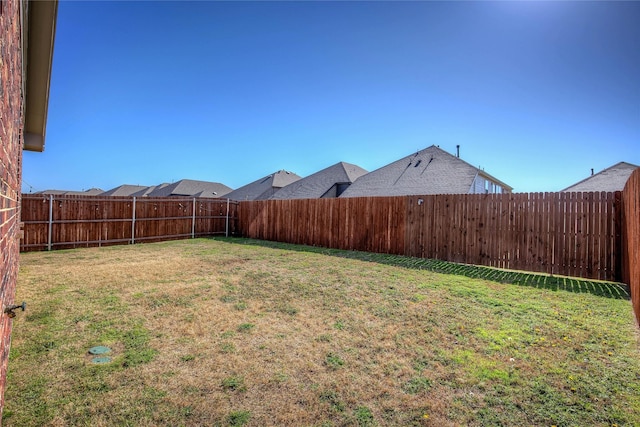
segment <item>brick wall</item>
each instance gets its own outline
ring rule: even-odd
[[[5,306],[14,303],[15,290],[18,270],[20,199],[22,150],[23,103],[21,91],[22,81],[22,66],[20,38],[20,8],[18,0],[1,0],[0,11],[0,416],[4,402],[4,394],[10,343],[12,321],[3,311]]]

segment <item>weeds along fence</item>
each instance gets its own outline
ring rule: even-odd
[[[395,254],[511,269],[604,280],[621,281],[622,192],[609,193],[534,193],[482,195],[438,195],[394,197],[248,201],[240,202],[238,232],[245,237],[333,248]]]
[[[52,195],[25,195],[22,198],[21,216],[23,225],[23,235],[20,246],[21,251],[32,251],[148,242],[216,235],[229,235],[235,233],[237,225],[237,202],[222,199],[200,198],[175,198],[116,197]]]
[[[637,321],[640,325],[640,168],[637,168],[631,175],[626,184],[623,192],[624,208],[624,244],[623,281],[630,286],[632,302]]]

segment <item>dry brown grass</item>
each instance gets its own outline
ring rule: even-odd
[[[300,251],[294,247],[266,248],[245,240],[200,240],[22,255],[18,299],[28,302],[28,310],[14,321],[14,335],[4,425],[296,425],[585,425],[640,424],[638,339],[628,301],[528,288]],[[92,365],[86,349],[99,344],[112,346],[114,361],[107,365]]]

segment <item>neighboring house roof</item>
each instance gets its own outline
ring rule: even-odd
[[[158,186],[153,186],[145,187],[142,189],[131,194],[130,195],[130,196],[137,197],[143,197],[148,196],[149,193],[162,186],[170,185],[168,184],[161,184]]]
[[[114,188],[104,192],[99,195],[104,196],[131,196],[135,193],[139,192],[148,188],[147,186],[131,185],[126,185],[126,184]]]
[[[458,157],[454,156],[434,145],[359,177],[349,188],[348,187],[340,197],[398,196],[405,195],[450,194],[466,194],[474,192],[480,177],[502,187],[505,192],[512,191],[511,187],[478,168],[471,165]]]
[[[368,172],[364,169],[354,164],[340,162],[306,177],[296,181],[284,187],[273,195],[271,199],[301,199],[312,198],[337,197],[352,183],[358,178]]]
[[[239,201],[252,200],[263,200],[268,199],[271,197],[282,188],[292,183],[301,179],[301,177],[292,172],[281,170],[256,180],[225,195],[225,198]]]
[[[52,189],[48,190],[40,191],[32,194],[40,194],[63,195],[81,195],[92,196],[102,194],[104,190],[97,188],[92,188],[85,191],[79,191],[57,190]]]
[[[607,192],[622,191],[632,172],[640,166],[624,162],[620,162],[572,185],[560,191],[565,192]]]
[[[216,198],[220,197],[216,192],[215,194],[209,191],[204,190],[193,195],[193,197],[202,198]],[[226,195],[222,195],[223,198],[226,198]]]
[[[38,191],[31,194],[38,194],[57,195],[63,195],[69,192],[67,191],[69,190],[63,190],[47,189],[49,190]]]
[[[103,190],[98,188],[91,188],[91,189],[84,191],[69,191],[64,194],[69,195],[80,195],[93,196],[98,195],[103,193]]]
[[[214,198],[224,196],[232,190],[231,188],[223,184],[215,182],[201,181],[185,179],[166,185],[161,185],[146,195],[149,197],[168,197],[175,196],[210,197]],[[200,196],[196,195],[201,194]]]
[[[58,1],[20,1],[21,13],[23,64],[22,76],[24,99],[24,140],[23,149],[30,151],[44,151],[50,85],[57,14]]]

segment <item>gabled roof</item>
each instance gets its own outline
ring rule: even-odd
[[[65,190],[47,189],[49,190],[38,191],[31,194],[38,194],[57,195],[63,195],[69,192],[67,191],[69,190]]]
[[[143,188],[143,189],[133,193],[129,195],[131,196],[138,197],[144,197],[148,196],[149,193],[159,188],[169,185],[168,183],[164,183],[157,186],[151,186]]]
[[[201,181],[185,179],[166,185],[160,185],[146,195],[150,197],[190,196],[195,198],[197,194],[205,194],[198,197],[219,197],[224,196],[232,190],[231,188],[223,184],[215,182]]]
[[[100,194],[102,196],[131,196],[135,193],[139,192],[148,188],[148,187],[144,186],[134,185],[127,185],[125,184],[106,191]]]
[[[281,170],[257,180],[237,189],[225,195],[225,198],[239,201],[254,200],[264,200],[269,198],[282,188],[292,183],[301,179],[301,177],[292,172]]]
[[[572,185],[560,191],[565,192],[607,192],[622,191],[632,172],[640,166],[624,162],[620,162]]]
[[[62,190],[58,190],[52,189],[40,191],[33,193],[34,194],[60,195],[78,195],[93,196],[101,194],[104,192],[102,189],[96,188],[91,188],[91,189],[84,191]]]
[[[506,191],[512,191],[511,187],[457,157],[450,154],[436,146],[431,146],[360,177],[348,188],[344,192],[340,197],[362,197],[443,194],[465,194],[470,193],[475,180],[478,175],[499,185]]]
[[[98,195],[103,193],[103,190],[98,188],[91,188],[91,189],[83,191],[69,191],[63,194],[70,195],[80,195],[93,196]]]
[[[284,187],[270,198],[275,199],[301,199],[310,198],[337,197],[343,189],[342,186],[348,186],[361,176],[367,174],[366,170],[356,165],[340,162],[290,184]]]

